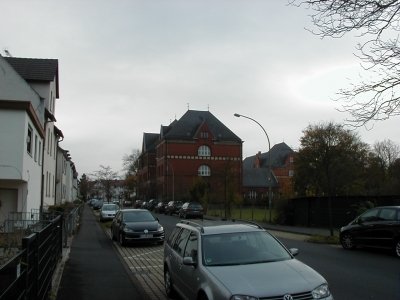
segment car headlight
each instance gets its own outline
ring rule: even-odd
[[[158,230],[160,232],[164,231],[163,225],[162,227],[159,223],[157,231]]]
[[[124,227],[123,230],[125,232],[134,232],[134,230],[128,227]]]
[[[258,300],[259,298],[253,296],[243,295],[234,295],[232,296],[231,296],[230,300]]]
[[[321,285],[312,291],[312,295],[314,299],[320,299],[328,297],[330,294],[329,287],[328,289],[328,284],[323,284]]]

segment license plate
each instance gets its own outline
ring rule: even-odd
[[[143,238],[152,238],[153,236],[153,234],[141,234],[140,237]]]

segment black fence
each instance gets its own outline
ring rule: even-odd
[[[329,227],[329,211],[331,208],[332,218],[332,223],[333,227],[338,228],[347,224],[355,218],[360,212],[360,208],[367,207],[367,202],[374,206],[395,205],[400,205],[400,196],[348,196],[346,197],[333,197],[330,199],[327,197],[309,197],[290,199],[285,214],[285,219],[284,223],[288,225],[315,227]],[[330,200],[331,205],[328,204]]]
[[[47,299],[50,291],[54,272],[58,262],[62,256],[63,234],[63,220],[61,214],[52,220],[38,222],[32,230],[34,232],[22,239],[22,250],[4,265],[0,267],[0,300],[12,299],[39,300]]]

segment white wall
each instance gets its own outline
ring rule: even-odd
[[[44,124],[44,102],[33,88],[6,62],[4,58],[0,56],[0,100],[17,101],[30,101],[42,125]]]
[[[0,109],[0,189],[10,189],[17,190],[17,206],[18,211],[24,212],[40,208],[41,196],[41,165],[38,157],[39,149],[39,141],[43,145],[43,140],[40,136],[34,124],[25,110]],[[31,102],[38,119],[44,125],[44,103],[39,96],[0,55],[0,101],[22,101]],[[32,131],[32,153],[28,155],[27,148],[27,143],[28,123],[31,127]],[[35,136],[37,137],[36,152],[35,151]],[[10,204],[6,207],[15,207]],[[35,160],[35,152],[37,156]]]

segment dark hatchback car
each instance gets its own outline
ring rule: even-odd
[[[400,206],[385,206],[381,207],[376,207],[366,211],[346,226],[342,227],[340,230],[340,241],[344,249],[353,249],[358,246],[378,248],[387,249],[391,249],[397,257],[400,257]]]
[[[158,219],[153,216],[150,211],[143,209],[124,209],[119,211],[118,211],[111,225],[111,235],[113,240],[118,240],[121,246],[125,246],[128,242],[154,242],[160,244],[164,243],[165,234],[163,226],[159,223]]]
[[[179,210],[180,210],[183,204],[181,201],[170,201],[165,207],[165,214],[173,215],[174,214],[179,214]]]
[[[187,202],[183,204],[179,211],[179,217],[182,218],[199,218],[203,219],[204,210],[201,204],[197,202]]]

